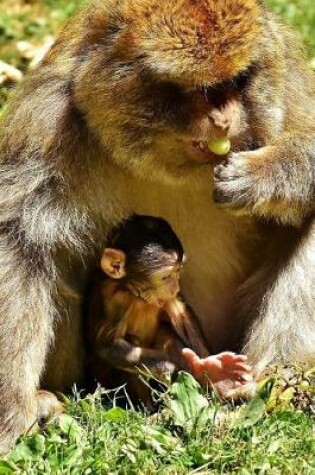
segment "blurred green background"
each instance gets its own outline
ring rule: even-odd
[[[86,0],[0,0],[0,59],[6,64],[0,63],[0,111],[5,104],[11,89],[21,77],[20,70],[22,73],[30,66],[34,65],[40,58],[42,53],[51,44],[53,37],[64,23]],[[290,24],[300,31],[308,50],[311,63],[315,66],[315,0],[267,0],[271,7]],[[8,69],[8,64],[14,66],[18,70]]]
[[[267,0],[267,2],[277,13],[283,17],[286,23],[290,24],[298,30],[302,36],[306,45],[307,45],[309,52],[311,58],[315,58],[315,0]]]

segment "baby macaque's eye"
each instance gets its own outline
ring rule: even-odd
[[[161,278],[163,279],[161,280],[165,281],[169,281],[172,277],[171,275],[168,275]]]

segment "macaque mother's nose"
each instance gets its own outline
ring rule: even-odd
[[[221,131],[225,132],[227,133],[230,129],[232,125],[233,119],[232,114],[225,110],[215,109],[213,109],[208,115],[209,119],[213,125]]]

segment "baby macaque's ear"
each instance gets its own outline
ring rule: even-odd
[[[104,272],[110,277],[114,279],[119,279],[126,276],[126,272],[125,268],[126,262],[126,255],[123,251],[116,249],[110,248],[106,248],[103,253],[101,260],[101,267]]]

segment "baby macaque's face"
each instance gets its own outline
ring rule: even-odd
[[[166,303],[176,298],[180,290],[179,280],[182,268],[182,264],[175,263],[175,265],[167,267],[157,271],[149,277],[148,285],[142,285],[139,289],[139,294],[143,300],[147,303],[158,307],[163,308]]]

